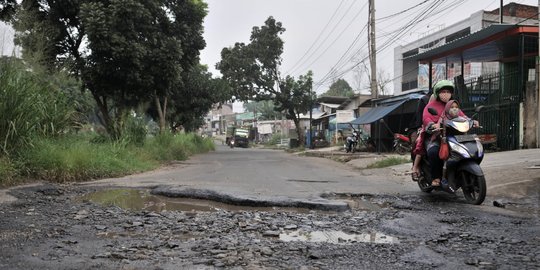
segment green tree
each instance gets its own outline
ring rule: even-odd
[[[352,88],[346,80],[342,79],[339,79],[333,83],[330,87],[329,90],[322,94],[320,95],[323,96],[333,96],[350,97],[354,95],[354,92]]]
[[[245,102],[243,106],[245,111],[261,113],[261,120],[271,120],[279,118],[281,118],[281,112],[277,111],[276,110],[276,106],[273,101],[269,100],[264,100],[262,101],[255,101],[246,103]]]
[[[168,116],[171,120],[171,128],[173,129],[181,125],[188,131],[194,130],[204,124],[203,117],[210,110],[214,104],[221,103],[231,99],[230,88],[227,82],[220,78],[212,78],[212,74],[208,71],[206,66],[202,65],[197,65],[190,69],[185,75],[183,81],[183,86],[184,90],[175,92],[171,96],[171,109]]]
[[[99,109],[102,122],[111,136],[119,138],[123,117],[128,109],[152,99],[159,107],[161,127],[164,126],[167,110],[168,98],[173,92],[182,91],[182,73],[198,62],[199,52],[205,45],[202,35],[202,22],[206,14],[207,4],[200,0],[114,0],[104,1],[92,0],[84,1],[24,0],[19,4],[14,0],[0,0],[0,16],[5,20],[11,20],[17,31],[17,43],[23,46],[23,54],[28,55],[37,48],[42,48],[43,54],[41,61],[51,68],[67,68],[74,74],[82,79],[83,88],[90,91]]]
[[[232,48],[224,48],[221,53],[222,59],[216,66],[221,72],[223,76],[231,85],[235,99],[246,101],[274,100],[277,111],[285,111],[287,119],[292,119],[296,124],[298,136],[303,144],[303,134],[299,124],[298,115],[309,110],[309,104],[313,98],[311,93],[312,81],[312,72],[302,76],[297,81],[292,77],[281,78],[279,72],[283,50],[283,40],[279,37],[285,30],[280,22],[276,21],[273,17],[269,17],[261,27],[253,27],[249,44],[237,43]]]

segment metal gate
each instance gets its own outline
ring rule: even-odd
[[[468,116],[472,116],[476,107],[481,105],[485,106],[478,116],[478,119],[483,128],[472,131],[478,134],[496,134],[496,141],[492,146],[498,150],[513,150],[519,148],[519,135],[520,103],[522,99],[523,80],[521,78],[522,71],[514,71],[503,74],[499,73],[486,75],[466,81],[461,81],[456,77],[456,97],[460,103],[463,110]]]

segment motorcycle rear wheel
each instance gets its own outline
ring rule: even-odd
[[[485,199],[486,195],[486,182],[484,176],[478,176],[462,170],[461,175],[463,183],[461,187],[465,198],[467,202],[474,205],[478,205],[482,204]]]
[[[401,145],[398,144],[395,149],[395,152],[400,155],[405,155],[403,154],[407,153],[407,149],[405,149],[405,147]]]

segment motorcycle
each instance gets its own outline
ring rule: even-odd
[[[441,138],[441,140],[446,140],[449,147],[449,158],[445,161],[443,169],[443,178],[448,181],[445,185],[444,183],[439,187],[435,187],[431,185],[432,181],[430,173],[430,165],[427,157],[423,156],[421,166],[423,176],[418,181],[419,188],[424,192],[428,193],[434,190],[440,190],[453,193],[461,188],[466,201],[471,204],[478,205],[482,204],[486,195],[486,183],[484,174],[480,166],[484,156],[483,147],[479,138],[476,134],[468,134],[469,130],[473,127],[473,120],[482,107],[482,106],[476,108],[476,114],[470,119],[459,116],[453,119],[443,119],[441,126],[445,130],[446,136]],[[428,112],[433,115],[437,115],[437,111],[432,108],[428,108]]]
[[[412,146],[409,137],[406,136],[402,134],[396,133],[394,133],[394,137],[393,148],[395,152],[401,155],[411,152],[412,148]]]
[[[349,152],[353,153],[355,152],[358,145],[359,138],[359,134],[357,130],[353,128],[352,136],[348,136],[346,139],[346,143],[344,146],[346,150],[346,153],[350,153]]]

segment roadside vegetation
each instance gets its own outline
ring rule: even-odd
[[[410,159],[403,157],[390,157],[380,160],[368,165],[367,167],[368,169],[379,168],[383,168],[406,163],[410,163]]]
[[[5,186],[17,184],[24,179],[38,179],[59,182],[87,180],[106,177],[113,177],[153,169],[172,160],[185,160],[191,155],[210,151],[215,148],[212,141],[191,133],[172,134],[171,132],[164,132],[151,135],[147,123],[132,115],[128,115],[121,138],[116,140],[95,131],[93,125],[86,124],[82,127],[78,121],[81,117],[74,103],[68,103],[68,98],[62,87],[52,84],[50,78],[44,81],[39,73],[28,71],[18,61],[6,60],[0,63],[0,132],[1,139],[0,151],[0,185]]]
[[[214,104],[219,104],[231,99],[230,88],[226,81],[213,77],[206,66],[200,64],[198,54],[206,46],[202,36],[203,22],[208,7],[204,1],[147,1],[143,0],[102,2],[75,1],[58,3],[47,0],[36,0],[29,4],[13,1],[6,5],[0,5],[0,19],[15,29],[14,41],[22,54],[0,58],[0,186],[15,185],[26,179],[34,179],[64,182],[119,176],[152,169],[171,161],[187,159],[191,155],[214,150],[213,141],[194,134],[204,123],[204,117]]]

